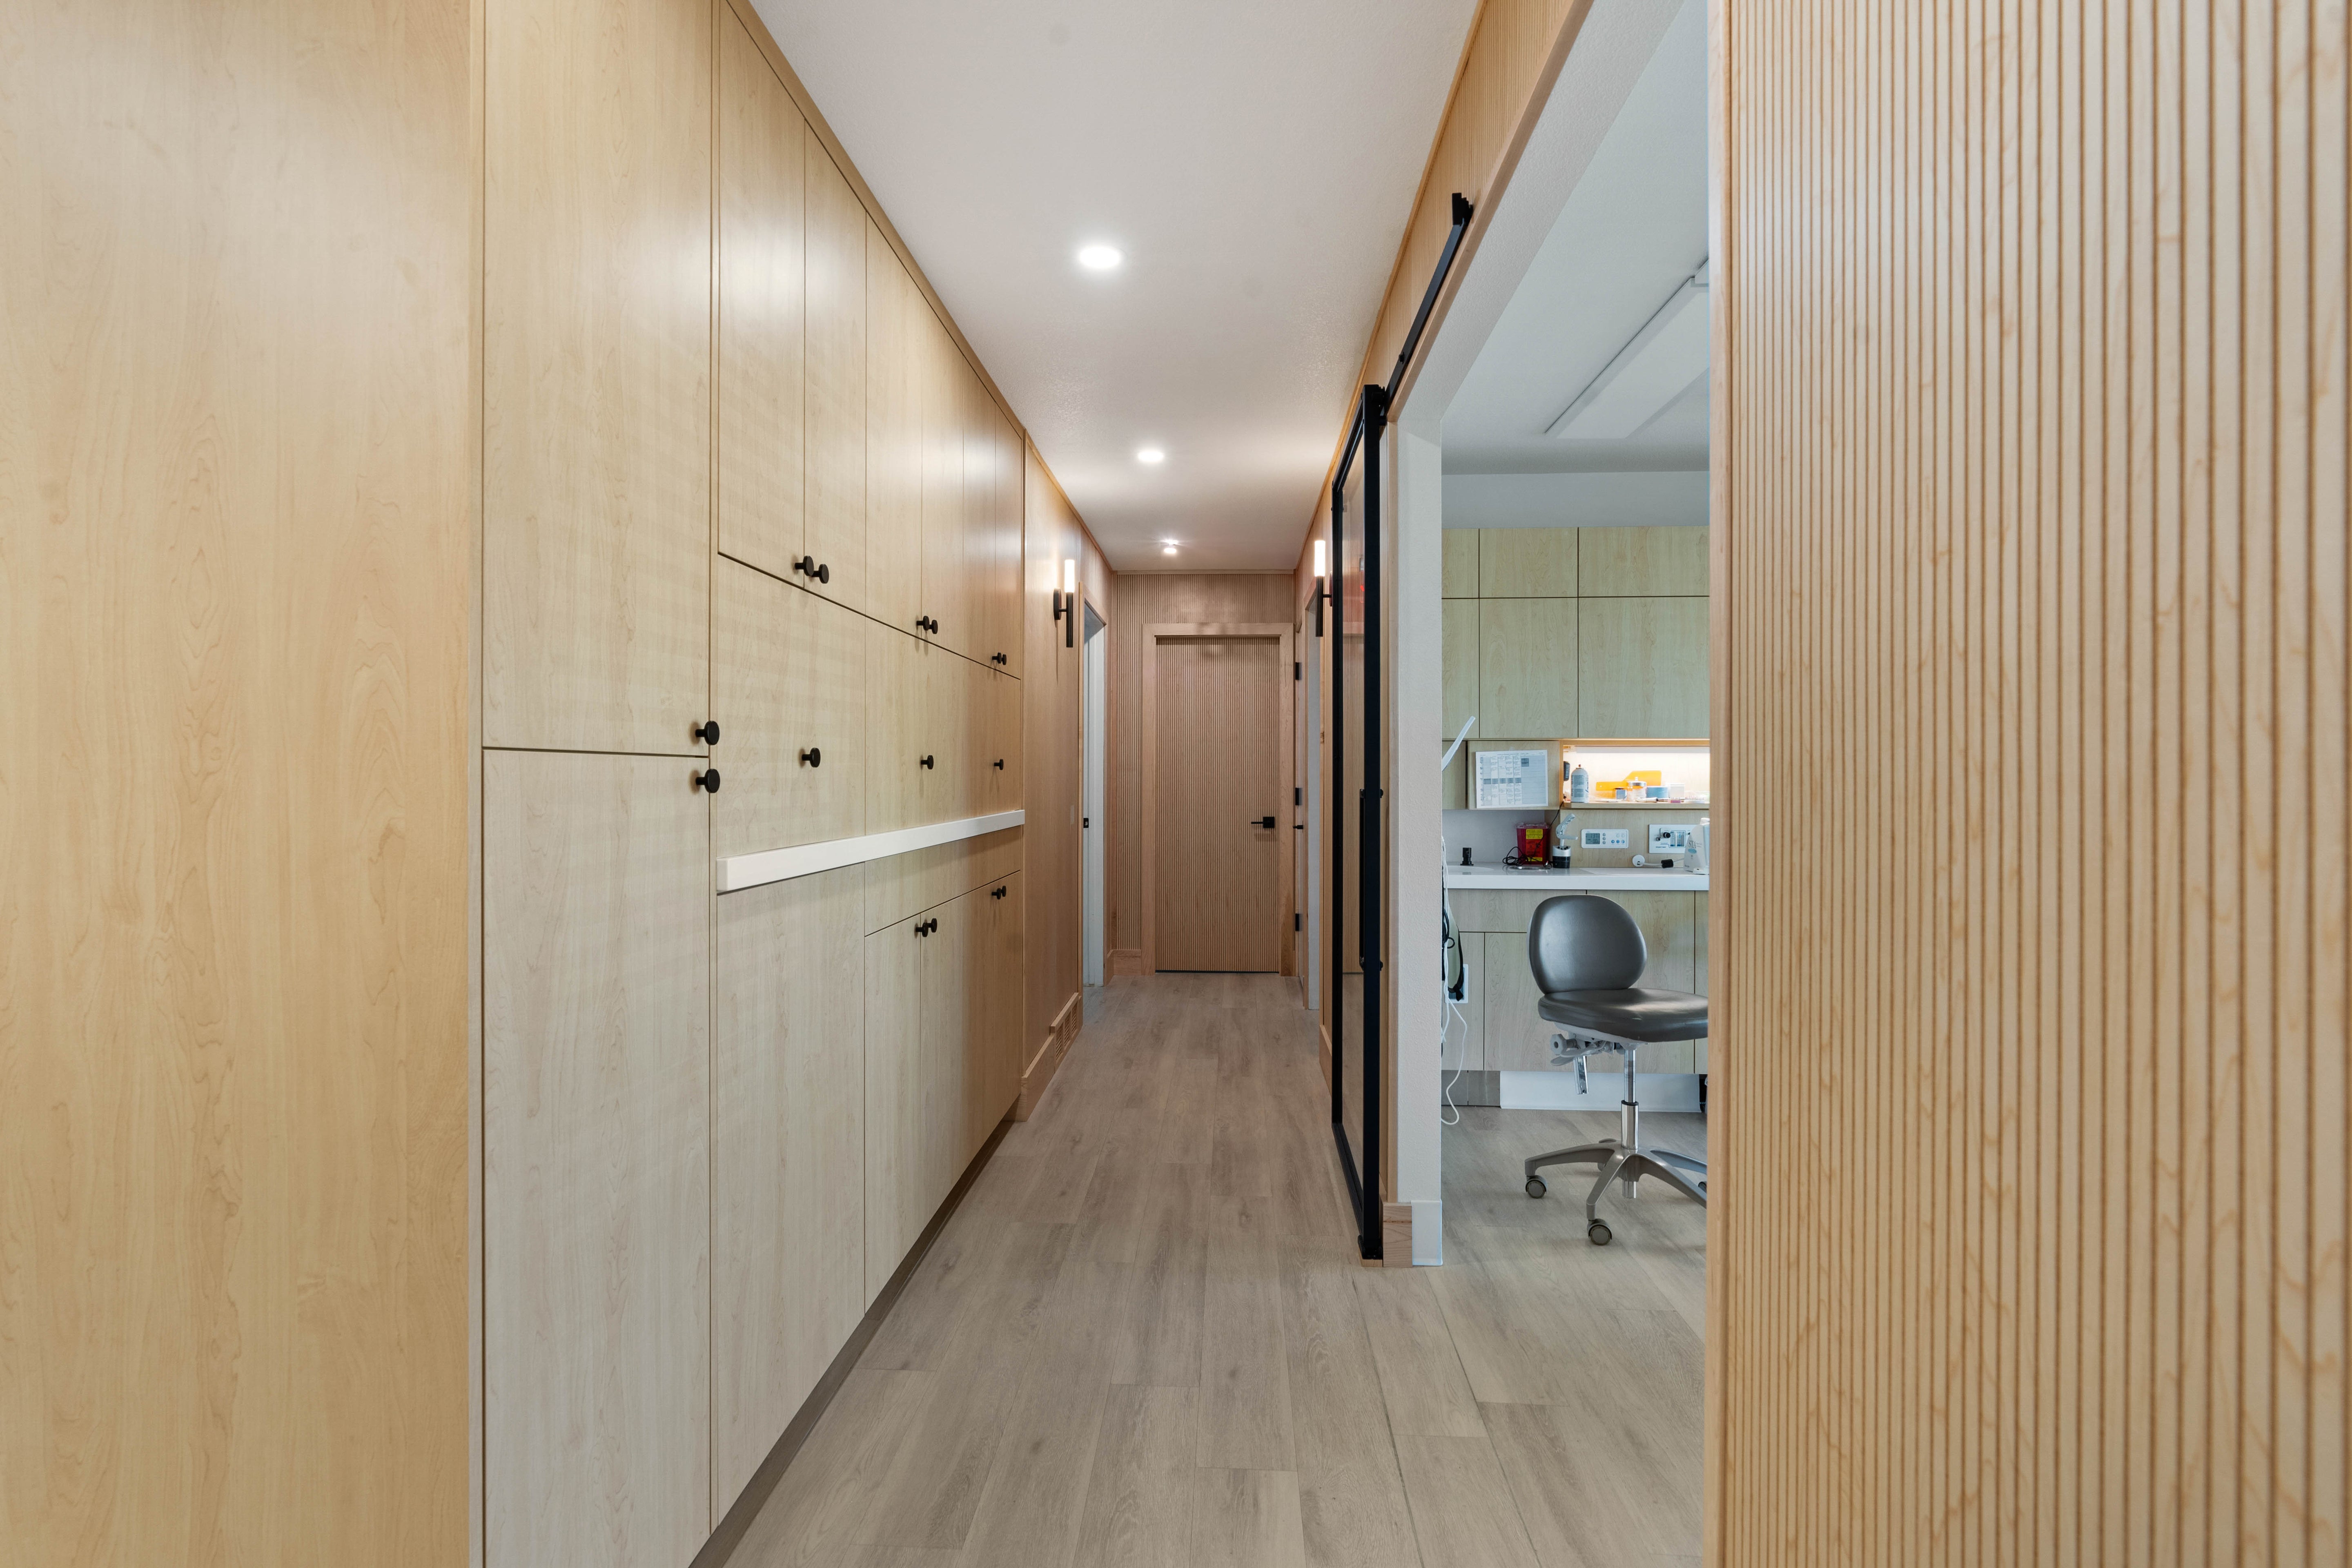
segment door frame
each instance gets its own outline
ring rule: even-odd
[[[1277,664],[1292,661],[1295,650],[1294,628],[1286,623],[1154,623],[1142,627],[1141,710],[1142,741],[1141,815],[1141,917],[1144,973],[1158,973],[1156,938],[1156,764],[1157,761],[1156,670],[1158,647],[1163,638],[1186,641],[1222,638],[1273,641],[1277,650]],[[1278,855],[1278,920],[1289,921],[1295,908],[1291,852]],[[1295,787],[1288,722],[1273,737],[1279,758],[1282,792]],[[1286,950],[1278,926],[1276,947],[1278,954]],[[1289,705],[1286,700],[1277,707],[1286,712]],[[1284,973],[1279,958],[1276,973]]]

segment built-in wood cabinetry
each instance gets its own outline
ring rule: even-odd
[[[869,641],[899,637],[833,603],[723,557],[714,566],[712,714],[720,725],[720,741],[710,749],[724,785],[712,801],[716,853],[721,857],[859,836],[868,831]]]
[[[865,1310],[864,1141],[866,999],[864,956],[865,868],[853,867],[735,892],[717,900],[711,1093],[712,1241],[712,1518],[736,1498],[855,1329]]]
[[[1018,829],[715,895],[713,859],[851,839],[1021,806],[1021,437],[821,129],[748,5],[606,0],[560,16],[543,0],[489,0],[485,371],[484,1432],[487,1568],[684,1566],[770,1452],[1018,1094],[1023,988]]]
[[[712,6],[704,0],[496,0],[486,41],[483,378],[483,730],[486,744],[638,752],[686,752],[707,702],[711,512]]]
[[[487,1560],[491,1565],[685,1563],[709,1531],[710,928],[709,806],[689,759],[491,750],[483,767],[483,1339]]]
[[[1599,527],[1577,529],[1447,530],[1443,538],[1443,700],[1447,739],[1474,715],[1473,738],[1489,742],[1538,742],[1567,738],[1692,739],[1708,734],[1708,549],[1706,527]],[[1448,807],[1467,805],[1467,754],[1448,768],[1442,800]]]

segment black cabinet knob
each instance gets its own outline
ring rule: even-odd
[[[915,623],[919,629],[924,630],[935,636],[939,634],[940,625],[936,618],[926,616],[919,617]]]
[[[799,752],[799,760],[803,764],[812,767],[821,767],[821,750],[815,747],[812,747]]]
[[[1007,655],[1001,651],[992,655],[992,661],[1000,666],[1005,666],[1009,663]]]
[[[933,755],[926,754],[919,760],[919,765],[925,769],[935,769],[935,760]]]
[[[1003,771],[1005,765],[1004,759],[1000,758],[995,760],[993,763],[994,770]]]
[[[995,900],[1002,900],[1007,896],[1007,889],[1002,885],[992,890],[991,897]]]
[[[709,793],[715,795],[720,788],[722,780],[719,772],[714,768],[697,773],[693,776],[695,784]]]
[[[716,744],[720,739],[720,729],[716,721],[708,721],[694,727],[690,732],[693,738],[707,744]]]
[[[820,583],[829,583],[829,569],[826,564],[818,563],[811,555],[805,555],[792,563],[792,569]]]
[[[829,566],[825,563],[819,563],[815,570],[816,579],[821,583],[829,584]]]

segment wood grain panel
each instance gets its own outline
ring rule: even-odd
[[[749,889],[717,900],[711,1065],[712,1518],[719,1518],[745,1486],[864,1315],[864,868],[855,867]]]
[[[478,161],[469,131],[472,18],[467,5],[309,3],[226,8],[165,3],[11,10],[0,30],[0,1560],[43,1566],[317,1563],[456,1568],[468,1559],[468,697],[475,487],[470,349]]]
[[[740,20],[723,6],[719,9],[718,282],[718,549],[777,576],[788,574],[803,549],[805,226],[803,199],[805,128],[796,107]]]
[[[1480,699],[1480,603],[1475,599],[1445,600],[1442,609],[1442,670],[1443,732],[1448,744],[1477,715]],[[1474,724],[1469,732],[1475,736],[1479,731]]]
[[[1081,1008],[1082,959],[1080,668],[1084,649],[1064,647],[1064,627],[1051,614],[1065,559],[1080,563],[1081,594],[1108,620],[1114,614],[1111,576],[1075,513],[1040,459],[1024,443],[1022,448],[1022,556],[1017,634],[1023,648],[1021,689],[1024,809],[1021,890],[1027,984],[1022,1023],[1024,1060],[1037,1057],[1067,1009]]]
[[[484,1327],[487,1556],[489,1568],[549,1563],[623,1565],[688,1560],[710,1528],[709,1342],[710,894],[708,804],[688,760],[493,751],[484,754]]]
[[[876,251],[888,252],[873,238],[873,226],[841,173],[813,134],[804,138],[805,277],[803,552],[826,568],[827,580],[800,579],[813,590],[870,615],[883,604],[885,559],[877,548],[872,489],[872,445],[879,434],[871,421],[876,300],[870,287]]]
[[[1479,549],[1480,531],[1473,529],[1447,529],[1442,535],[1442,595],[1446,598],[1476,598],[1479,595]]]
[[[1575,598],[1579,593],[1578,531],[1570,528],[1481,530],[1476,559],[1479,598]]]
[[[1579,596],[1706,596],[1709,585],[1709,551],[1706,527],[1592,527],[1578,531]]]
[[[922,514],[924,480],[925,336],[921,330],[929,314],[895,254],[877,245],[866,249],[869,323],[866,446],[869,559],[873,577],[866,610],[877,619],[911,636],[922,616]]]
[[[1478,701],[1481,733],[1493,737],[1566,737],[1577,735],[1580,605],[1576,599],[1482,599],[1479,603]]]
[[[1600,598],[1579,603],[1575,727],[1567,733],[1594,737],[1680,739],[1707,735],[1708,601],[1702,598]]]
[[[1719,939],[1704,952],[1716,1016],[1709,1305],[1709,1562],[2343,1563],[2347,1555],[2345,1003],[2347,19],[2342,6],[2163,3],[1899,8],[1824,0],[1801,13],[1717,7],[1713,581]],[[1801,818],[1843,848],[1829,856],[1784,830]],[[1822,790],[1822,763],[1860,787]]]
[[[919,919],[912,917],[865,938],[865,1101],[863,1143],[866,1304],[870,1305],[918,1235],[929,1212],[919,1210],[926,1128],[921,1093],[929,1052],[923,1026],[922,949],[929,935],[917,931]]]
[[[684,752],[707,700],[711,508],[712,9],[698,0],[593,0],[584,7],[541,0],[504,0],[487,37],[483,322],[484,741],[494,745]]]
[[[712,800],[714,854],[722,857],[859,836],[866,827],[870,640],[877,629],[845,608],[723,557],[714,566],[712,717],[720,724],[720,741],[711,748],[712,762],[721,769],[722,789]]]

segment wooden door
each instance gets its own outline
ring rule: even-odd
[[[712,1516],[717,1519],[740,1493],[857,1324],[865,1309],[863,868],[848,868],[724,895],[718,901],[712,1060]]]
[[[1276,971],[1280,962],[1282,875],[1293,813],[1284,786],[1285,706],[1288,677],[1279,636],[1187,636],[1152,638],[1147,769],[1147,913],[1152,967],[1162,970]]]
[[[926,919],[937,923],[923,945],[921,980],[923,1026],[927,1057],[924,1087],[924,1150],[920,1166],[923,1222],[941,1204],[979,1144],[973,1140],[985,1079],[980,1022],[987,994],[982,970],[988,921],[980,906],[988,901],[982,892],[969,892],[930,910]]]
[[[735,13],[721,5],[719,20],[719,126],[718,549],[781,578],[803,553],[804,121],[757,44]]]
[[[712,6],[699,0],[506,0],[486,46],[483,384],[483,738],[492,745],[644,752],[685,752],[708,700],[711,466]]]
[[[964,460],[971,412],[971,374],[943,324],[917,292],[910,312],[919,366],[923,464],[920,517],[920,614],[939,628],[926,633],[941,645],[969,654],[976,630],[971,615],[969,543],[971,508]]]
[[[923,822],[927,801],[927,781],[932,773],[919,766],[930,736],[931,700],[926,686],[930,651],[918,637],[869,620],[862,627],[866,653],[866,743],[865,758],[865,833],[891,832]]]
[[[986,991],[979,1028],[986,1065],[979,1140],[982,1142],[1011,1108],[1020,1090],[1024,1009],[1025,941],[1023,885],[1019,872],[1012,873],[983,892],[989,921],[980,963]]]
[[[864,938],[864,1296],[869,1307],[922,1228],[922,1220],[914,1216],[918,1184],[913,1167],[921,1145],[920,1058],[923,1043],[921,1004],[922,946],[928,939],[927,916],[917,914]]]
[[[920,355],[924,343],[917,313],[927,319],[930,313],[898,257],[877,232],[868,236],[866,252],[868,309],[866,409],[865,426],[869,583],[865,610],[882,623],[911,635],[922,615],[923,374]]]
[[[798,579],[814,592],[871,614],[876,602],[869,453],[871,257],[888,254],[857,197],[814,133],[804,135],[805,279],[803,552],[824,570]]]
[[[868,723],[869,623],[846,609],[732,561],[722,558],[714,567],[712,718],[720,725],[720,741],[710,748],[712,764],[721,772],[722,788],[712,799],[715,853],[722,857],[858,836],[866,831],[866,754]]]
[[[709,811],[686,759],[491,751],[484,753],[483,1301],[487,1562],[490,1568],[686,1563],[709,1530]]]
[[[977,784],[974,751],[979,725],[973,708],[982,699],[984,672],[948,650],[918,641],[913,658],[921,672],[922,715],[917,755],[919,798],[918,822],[929,823],[956,820],[974,815]]]

